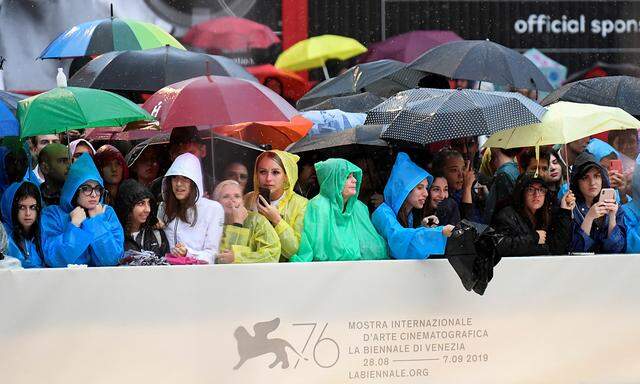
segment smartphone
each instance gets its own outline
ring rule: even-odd
[[[614,189],[610,188],[604,188],[601,190],[599,202],[600,201],[611,200],[615,201],[615,193]]]
[[[269,205],[271,203],[270,196],[270,191],[268,188],[264,188],[260,187],[259,190],[259,195],[263,197]]]
[[[622,162],[620,159],[615,159],[610,161],[609,170],[610,171],[615,171],[621,174],[623,173],[623,169]]]

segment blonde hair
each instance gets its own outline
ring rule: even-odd
[[[217,201],[221,198],[222,190],[227,186],[232,185],[236,186],[242,190],[242,188],[239,183],[235,180],[228,179],[219,183],[215,188],[213,192],[213,200]]]

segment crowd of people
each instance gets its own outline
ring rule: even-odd
[[[481,151],[476,137],[456,140],[426,157],[396,150],[383,192],[368,186],[361,167],[343,158],[330,158],[315,162],[301,161],[297,155],[279,150],[263,151],[252,165],[233,159],[215,159],[227,163],[223,176],[214,181],[202,166],[207,150],[195,127],[180,127],[172,130],[169,152],[170,165],[164,173],[162,167],[163,154],[153,145],[134,153],[106,143],[100,146],[80,138],[63,145],[58,135],[43,135],[30,138],[27,146],[6,142],[0,148],[0,208],[3,225],[0,229],[1,266],[8,267],[38,268],[42,267],[244,263],[443,258],[450,237],[461,219],[490,225],[499,235],[494,251],[501,257],[593,253],[640,252],[640,168],[634,166],[638,150],[637,130],[611,131],[606,141],[590,137],[558,147],[504,149],[492,148]]]

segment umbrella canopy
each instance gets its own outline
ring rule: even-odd
[[[494,133],[484,145],[484,147],[513,148],[559,144],[564,144],[606,131],[636,128],[640,128],[640,121],[620,108],[601,106],[590,104],[573,103],[562,101],[551,105],[539,124],[521,126]]]
[[[567,75],[567,67],[557,62],[536,49],[534,48],[525,51],[523,55],[533,62],[541,71],[545,76],[551,85],[555,88],[557,88],[561,86],[565,80]]]
[[[20,101],[18,107],[18,118],[21,126],[20,137],[24,137],[47,134],[60,133],[73,129],[83,129],[97,127],[121,127],[131,122],[144,120],[149,121],[154,119],[151,115],[132,102],[120,96],[110,92],[92,89],[72,87],[53,88],[54,89]]]
[[[369,51],[360,58],[360,62],[369,62],[384,59],[391,59],[409,63],[425,52],[432,48],[451,41],[459,41],[464,40],[454,32],[446,30],[418,30],[396,35],[385,40],[369,45]]]
[[[175,127],[194,125],[202,129],[253,121],[289,121],[299,112],[284,99],[263,85],[245,80],[227,77],[215,76],[201,76],[176,83],[161,89],[149,98],[142,107],[159,120],[162,130],[168,131]]]
[[[308,136],[293,144],[286,148],[288,152],[299,154],[311,152],[322,152],[329,156],[335,156],[342,157],[346,153],[352,154],[355,152],[368,152],[376,147],[384,149],[390,148],[387,142],[379,138],[383,129],[383,125],[360,125],[350,129],[343,131],[312,136]]]
[[[162,47],[168,45],[181,49],[185,49],[175,38],[154,24],[132,20],[121,19],[112,17],[104,19],[91,21],[74,26],[62,33],[47,46],[40,55],[40,59],[58,59],[97,55],[112,51],[139,50]]]
[[[354,113],[344,112],[340,110],[334,109],[333,110],[307,111],[301,115],[313,122],[313,126],[308,134],[311,135],[315,135],[330,132],[342,131],[363,124],[366,118],[366,114],[362,113]]]
[[[295,116],[291,121],[287,122],[273,121],[275,122],[250,122],[224,126],[213,128],[214,133],[224,136],[233,137],[257,145],[269,145],[274,149],[284,150],[288,146],[304,137],[314,124],[301,116]]]
[[[300,99],[297,104],[297,108],[305,108],[323,101],[332,97],[352,95],[364,92],[369,92],[382,97],[389,97],[400,91],[418,87],[420,81],[426,74],[417,70],[407,69],[406,64],[393,60],[380,60],[375,62],[356,65],[338,76],[320,83]]]
[[[566,80],[567,83],[590,78],[609,76],[625,76],[640,77],[640,67],[634,64],[628,63],[614,64],[598,61],[590,67],[580,71],[572,73]]]
[[[135,91],[152,93],[170,84],[195,77],[210,74],[222,76],[232,76],[228,69],[229,63],[225,61],[220,62],[219,57],[205,54],[187,51],[168,46],[148,50],[111,52],[101,55],[84,66],[69,79],[69,85],[74,86],[117,91]],[[244,71],[248,78],[255,80],[251,75]],[[242,68],[234,62],[234,66]]]
[[[389,124],[388,128],[382,133],[381,138],[413,143],[422,145],[439,141],[471,136],[486,135],[505,129],[526,124],[538,123],[547,110],[533,101],[517,93],[503,92],[490,92],[474,90],[449,90],[422,88],[402,92],[371,110],[367,115],[366,124]]]
[[[542,101],[542,105],[546,106],[561,101],[592,104],[614,107],[618,107],[633,115],[640,115],[640,104],[637,103],[640,98],[640,79],[634,77],[624,76],[612,76],[610,77],[598,77],[569,83],[551,93]]]
[[[367,92],[357,94],[339,97],[333,97],[325,100],[318,104],[313,105],[301,110],[302,111],[321,110],[338,109],[345,112],[365,113],[385,100],[386,99]]]
[[[296,71],[322,67],[325,73],[325,78],[329,77],[326,69],[325,62],[330,59],[345,60],[363,53],[368,49],[354,39],[337,35],[331,35],[327,34],[313,37],[305,40],[300,41],[283,52],[277,59],[275,66],[278,68]]]
[[[423,54],[410,64],[409,68],[440,74],[455,79],[461,79],[481,81],[486,81],[496,84],[513,86],[517,88],[534,89],[541,91],[552,91],[553,89],[542,72],[528,59],[516,51],[493,42],[482,40],[470,40],[468,41],[456,41],[440,45]]]
[[[0,104],[4,104],[12,113],[15,116],[17,112],[18,102],[26,98],[26,96],[19,94],[17,94],[0,90]]]
[[[258,79],[261,83],[290,100],[298,100],[309,90],[309,82],[294,72],[277,68],[270,64],[263,65],[247,67],[246,70]]]
[[[3,103],[0,103],[0,137],[11,136],[18,136],[19,132],[19,125],[17,120],[15,116],[10,109],[6,107]]]
[[[279,37],[267,26],[241,17],[227,16],[208,20],[198,24],[190,28],[181,40],[187,44],[210,51],[227,52],[243,52],[252,49],[264,49],[280,42]]]

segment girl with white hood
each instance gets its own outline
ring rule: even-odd
[[[189,256],[213,265],[218,252],[224,224],[224,210],[220,203],[204,198],[203,178],[199,159],[191,153],[184,153],[176,158],[164,177],[162,190],[164,202],[159,207],[158,218],[166,224],[164,230],[168,240],[173,256]]]

